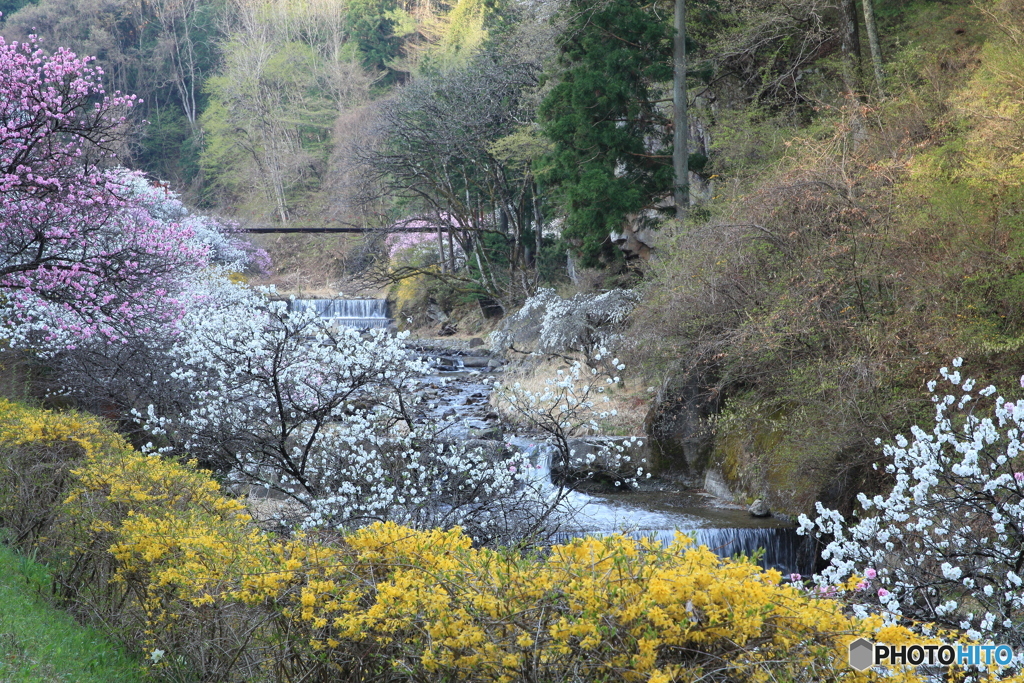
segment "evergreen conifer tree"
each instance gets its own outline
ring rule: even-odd
[[[551,187],[566,217],[563,236],[579,250],[584,265],[594,265],[602,259],[615,258],[608,232],[620,230],[628,214],[640,212],[671,192],[673,177],[672,155],[671,106],[659,106],[658,86],[672,80],[672,14],[657,15],[650,4],[632,0],[570,0],[563,13],[569,24],[559,39],[561,71],[558,80],[541,104],[539,114],[543,132],[554,144],[554,150],[541,160],[538,172],[547,187]]]

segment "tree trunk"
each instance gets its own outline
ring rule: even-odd
[[[533,194],[532,198],[535,227],[535,256],[534,260],[535,270],[535,279],[539,284],[540,278],[542,241],[543,237],[543,216],[540,204],[540,187],[539,183],[535,183],[533,189]]]
[[[688,161],[688,134],[685,35],[685,0],[675,0],[675,33],[673,43],[674,83],[673,99],[674,103],[674,133],[673,148],[674,180],[674,200],[677,218],[682,221],[689,202]]]
[[[856,98],[860,90],[860,75],[861,63],[860,40],[855,0],[839,0],[841,19],[841,44],[844,85],[848,95],[852,98]]]
[[[877,28],[873,7],[873,0],[863,0],[865,27],[867,33],[870,50],[875,81],[879,96],[885,97],[884,80],[885,76],[884,72]]]
[[[854,150],[868,138],[866,122],[861,111],[861,61],[860,40],[858,24],[858,14],[855,0],[839,0],[841,13],[841,42],[843,79],[849,106],[850,128]]]
[[[447,272],[444,242],[442,229],[440,224],[440,220],[437,220],[436,231],[438,247],[438,251],[441,273],[445,273]]]

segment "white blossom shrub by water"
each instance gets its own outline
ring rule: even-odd
[[[493,332],[490,339],[492,349],[520,351],[524,339],[535,339],[533,353],[558,355],[569,352],[581,353],[590,367],[598,367],[600,351],[603,347],[614,347],[621,337],[621,326],[639,301],[639,294],[630,290],[616,289],[600,294],[579,293],[570,299],[563,299],[552,289],[542,288],[516,313],[508,318],[499,330]]]
[[[541,490],[528,457],[506,449],[469,448],[451,433],[455,422],[430,418],[417,398],[430,365],[411,355],[400,336],[379,329],[363,333],[348,327],[337,328],[311,311],[290,311],[286,302],[269,300],[265,293],[212,277],[205,283],[209,293],[188,310],[168,351],[170,370],[152,382],[168,387],[163,401],[135,414],[160,450],[197,457],[236,483],[261,485],[284,493],[302,508],[301,523],[305,527],[351,529],[377,521],[393,521],[419,528],[460,526],[479,543],[507,543],[542,533],[555,505]]]
[[[882,448],[893,487],[884,495],[858,495],[862,511],[855,521],[818,503],[816,519],[800,516],[801,531],[831,538],[821,556],[831,564],[816,578],[821,587],[836,586],[853,575],[863,576],[854,608],[861,614],[876,610],[895,620],[911,620],[964,631],[969,638],[1008,644],[1017,650],[1024,646],[1024,459],[1021,440],[1024,423],[1024,402],[1005,399],[992,385],[975,392],[976,380],[961,378],[961,359],[955,359],[952,368],[940,369],[941,380],[928,383],[936,413],[931,430],[913,426],[909,439],[901,435]]]
[[[572,486],[574,473],[584,478],[605,478],[624,490],[637,484],[638,479],[652,476],[630,454],[633,448],[642,446],[642,441],[634,437],[623,441],[603,442],[597,449],[586,454],[577,453],[573,446],[580,435],[601,433],[598,421],[615,415],[615,409],[602,409],[609,399],[605,392],[606,386],[620,383],[620,376],[605,377],[595,368],[586,369],[581,361],[574,361],[568,368],[555,371],[557,376],[546,379],[544,389],[540,391],[530,391],[517,382],[507,385],[495,384],[499,397],[528,429],[541,435],[552,448],[550,468],[562,474],[553,497],[563,497]],[[600,363],[609,352],[604,347],[595,350],[593,360]],[[611,362],[618,371],[626,367],[613,358]]]

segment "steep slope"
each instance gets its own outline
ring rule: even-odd
[[[706,205],[707,219],[664,234],[659,258],[653,263],[645,310],[638,315],[635,336],[649,371],[671,374],[662,398],[669,417],[672,405],[723,406],[720,414],[704,423],[698,449],[690,449],[691,465],[721,470],[736,489],[754,497],[768,496],[774,508],[799,513],[820,497],[848,505],[850,493],[880,485],[871,466],[881,455],[876,443],[929,418],[922,385],[954,356],[965,356],[972,375],[1006,384],[1024,368],[1024,168],[1024,81],[1024,4],[1017,0],[990,3],[916,3],[887,18],[888,97],[821,106],[810,124],[799,127],[747,110],[745,129],[723,116],[710,131],[717,144],[717,199]]]

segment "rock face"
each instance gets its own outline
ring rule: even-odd
[[[718,394],[714,390],[707,373],[696,370],[687,370],[672,374],[660,390],[645,420],[645,430],[652,441],[654,464],[659,471],[675,476],[690,485],[698,487],[703,485],[711,454],[713,442],[707,419],[719,410]]]
[[[627,259],[634,258],[639,258],[645,261],[649,260],[655,243],[656,233],[644,226],[647,222],[644,215],[632,215],[626,222],[621,233],[613,232],[609,234],[610,240],[622,250]]]
[[[704,485],[704,490],[717,498],[731,503],[735,500],[734,496],[727,483],[724,476],[719,468],[711,467],[705,472]]]

